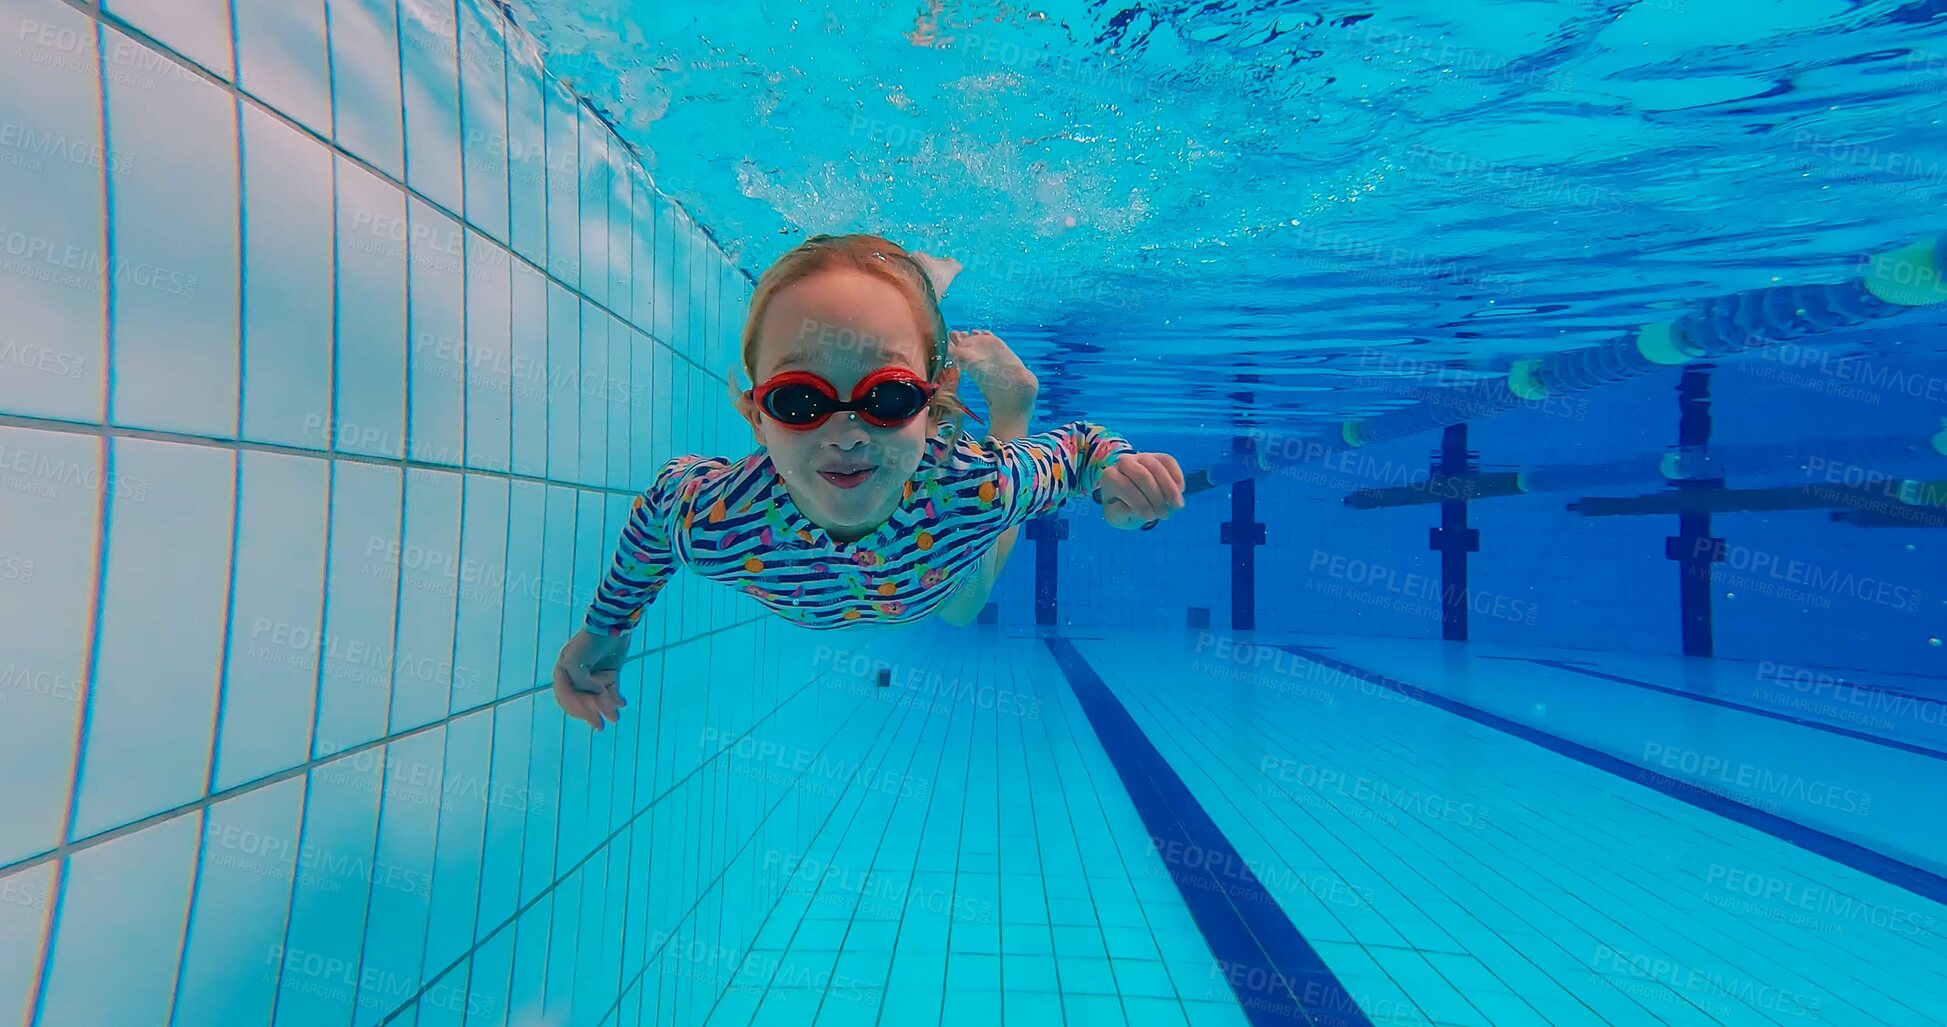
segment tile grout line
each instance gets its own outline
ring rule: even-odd
[[[1326,1027],[1373,1027],[1356,1002],[1259,881],[1109,688],[1069,640],[1052,636],[1044,640],[1130,795],[1192,916],[1219,963],[1247,1018],[1257,1027],[1287,1024]],[[1205,857],[1194,861],[1170,858],[1159,842],[1176,835]],[[1239,868],[1236,888],[1210,871],[1210,853]]]
[[[1423,702],[1694,807],[1761,832],[1813,854],[1824,857],[1935,902],[1947,903],[1947,878],[1861,844],[1705,790],[1690,782],[1659,774],[1593,748],[1477,708],[1415,685],[1292,644],[1279,647],[1300,657]]]
[[[120,426],[106,423],[79,422],[47,417],[0,413],[0,428],[46,431],[111,440],[137,440],[197,446],[242,453],[253,452],[386,467],[404,472],[419,471],[454,474],[523,483],[558,486],[583,491],[634,497],[641,490],[583,483],[553,477],[432,462],[408,457],[389,457],[345,451],[322,450],[279,443],[234,439],[222,439],[185,432]]]
[[[409,200],[416,199],[462,226],[480,227],[441,203],[412,188],[403,178],[391,175],[364,158],[348,151],[310,126],[303,123],[232,81],[228,80],[113,12],[82,0],[55,0],[99,26],[102,31],[113,29],[173,62],[183,74],[201,81],[231,95],[233,101],[246,103],[356,165],[384,182],[401,190]],[[622,318],[604,303],[598,303],[584,293],[578,284],[572,285],[549,272],[547,268],[514,249],[510,214],[509,240],[504,247],[511,257],[522,262],[542,275],[632,326],[636,324],[631,318]],[[667,202],[682,214],[685,219],[698,228],[725,259],[723,265],[748,280],[750,275],[727,259],[721,244],[706,226],[676,199],[664,195]],[[543,60],[533,67],[545,102],[549,79],[561,83],[547,68]],[[622,144],[633,162],[647,179],[648,172],[635,148],[610,129],[609,134]],[[670,349],[672,353],[689,361],[708,373],[708,369],[651,331],[644,330],[643,334]],[[586,99],[563,85],[564,91],[575,99],[577,112],[585,108],[594,111]],[[332,95],[334,131],[336,130],[336,89],[328,88]],[[332,67],[331,47],[327,36],[327,68]],[[406,134],[402,112],[401,139]],[[525,34],[524,30],[508,21],[508,25]],[[482,236],[493,239],[491,234],[481,229]],[[651,189],[660,193],[651,178]],[[404,59],[402,55],[400,63],[403,77]],[[395,28],[395,42],[400,40]],[[402,152],[402,166],[407,155]],[[503,52],[507,41],[503,37]],[[579,264],[579,249],[575,256]],[[606,126],[607,120],[598,118]],[[512,174],[510,159],[510,182]]]
[[[1553,659],[1537,658],[1517,658],[1533,664],[1668,695],[1687,700],[1737,711],[1879,746],[1903,751],[1931,759],[1947,761],[1947,752],[1892,738],[1875,735],[1836,725],[1809,720],[1792,715],[1674,688]]]
[[[544,682],[522,690],[434,720],[322,756],[233,787],[64,844],[55,848],[0,866],[0,880],[49,862],[64,860],[82,851],[210,806],[278,783],[346,758],[447,725],[456,720],[552,689],[552,682]],[[625,662],[632,663],[648,655],[752,624],[762,618],[750,618],[630,656]]]

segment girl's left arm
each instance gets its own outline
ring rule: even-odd
[[[936,615],[943,621],[954,626],[964,626],[974,623],[985,606],[992,589],[1018,538],[1021,528],[1016,525],[1006,529],[976,567],[945,602],[936,610]],[[1029,422],[1029,411],[998,407],[992,413],[990,437],[1004,442],[1025,437]]]
[[[1090,422],[1074,421],[1048,432],[1002,443],[997,449],[997,491],[1007,527],[1052,513],[1074,497],[1093,498],[1107,473],[1122,456],[1136,452],[1127,440],[1109,429]]]

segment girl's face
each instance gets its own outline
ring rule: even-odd
[[[755,385],[785,370],[803,370],[822,377],[848,402],[857,381],[887,365],[907,368],[923,379],[928,375],[925,335],[912,303],[898,287],[880,278],[846,268],[817,273],[776,293],[766,311],[753,356]],[[898,427],[882,428],[840,410],[809,431],[786,427],[739,394],[736,405],[770,455],[796,506],[835,539],[848,542],[871,533],[899,507],[904,487],[917,468],[937,420],[929,410]]]

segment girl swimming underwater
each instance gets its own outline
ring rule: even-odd
[[[1094,497],[1117,529],[1148,527],[1183,507],[1184,475],[1167,454],[1138,452],[1120,435],[1084,420],[1024,438],[1037,382],[1000,340],[987,333],[947,333],[932,280],[913,255],[877,235],[813,236],[775,262],[757,284],[743,334],[743,364],[755,386],[733,400],[756,434],[758,450],[740,459],[686,455],[669,460],[635,504],[582,628],[564,645],[553,671],[554,693],[566,712],[599,730],[626,705],[615,684],[634,624],[682,562],[701,576],[741,590],[796,624],[817,628],[908,622],[936,613],[952,624],[968,624],[980,609],[1020,525],[1077,497]],[[984,393],[994,418],[989,435],[979,441],[959,428],[966,411],[955,394],[961,365]]]

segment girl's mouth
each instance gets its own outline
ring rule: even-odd
[[[827,470],[819,470],[819,475],[828,482],[841,489],[851,489],[863,484],[872,474],[875,469],[870,467],[847,472],[842,472]]]

